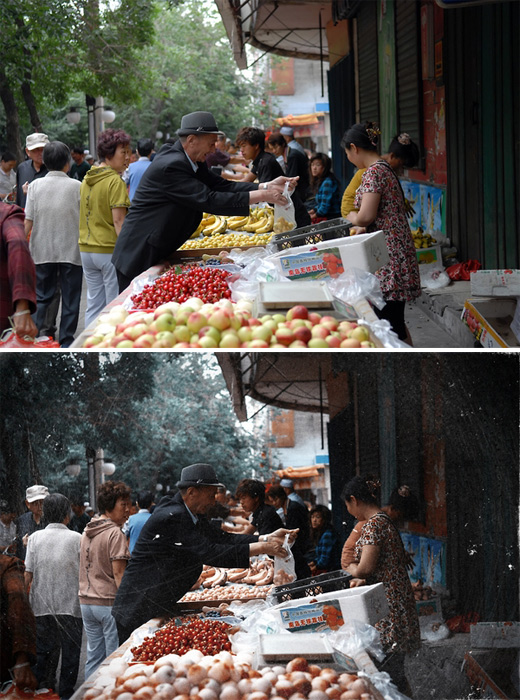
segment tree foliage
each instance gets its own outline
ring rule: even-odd
[[[110,99],[129,100],[136,91],[136,74],[134,70],[140,49],[153,38],[153,17],[157,7],[146,0],[120,0],[105,4],[95,0],[79,0],[71,4],[68,0],[3,0],[0,4],[0,25],[2,29],[2,41],[0,45],[0,94],[6,117],[6,142],[10,150],[21,151],[19,128],[20,122],[26,125],[28,116],[32,129],[42,131],[44,125],[40,115],[40,106],[45,98],[57,105],[64,105],[71,90],[80,90],[85,93],[106,96]]]
[[[234,415],[224,382],[213,357],[184,354],[125,353],[120,355],[91,353],[5,353],[0,356],[0,401],[3,408],[0,426],[0,494],[11,497],[16,507],[21,508],[26,486],[42,482],[53,491],[88,496],[86,451],[104,448],[105,460],[115,462],[117,469],[114,478],[126,481],[134,490],[155,488],[158,483],[173,488],[183,466],[202,461],[212,463],[223,481],[232,488],[244,474],[259,466],[261,456],[255,438],[242,428]],[[66,468],[73,461],[83,465],[79,478],[67,476]]]

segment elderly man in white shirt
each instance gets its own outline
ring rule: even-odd
[[[70,517],[71,508],[69,500],[60,493],[46,496],[43,506],[43,519],[48,523],[45,529],[33,533],[28,539],[25,567],[25,583],[30,589],[29,599],[36,619],[37,639],[37,661],[34,672],[41,687],[52,687],[56,689],[53,676],[56,668],[52,668],[56,643],[61,647],[61,667],[59,685],[60,699],[66,700],[72,696],[77,679],[80,658],[83,625],[78,595],[81,534],[67,528]]]
[[[59,342],[62,347],[69,347],[72,343],[78,325],[83,273],[78,241],[79,235],[80,182],[67,176],[70,165],[70,149],[60,141],[52,141],[43,148],[43,161],[49,171],[46,176],[30,183],[27,194],[25,227],[26,235],[30,235],[29,248],[36,266],[37,290],[37,309],[34,320],[40,332],[44,326],[46,312],[53,299],[57,286],[61,287],[62,309],[59,330]]]

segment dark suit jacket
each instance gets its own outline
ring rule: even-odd
[[[178,611],[176,603],[194,584],[200,575],[203,564],[217,566],[247,568],[249,564],[249,543],[258,541],[258,537],[253,536],[229,534],[215,528],[204,518],[200,517],[198,524],[194,523],[181,495],[163,497],[146,523],[132,552],[132,557],[125,571],[112,608],[112,614],[120,624],[127,628],[134,628],[155,617],[170,617]]]
[[[206,163],[198,163],[198,169],[195,173],[180,141],[174,144],[165,144],[144,173],[124,222],[113,253],[112,261],[117,270],[129,278],[133,278],[150,267],[166,259],[191,236],[201,221],[203,212],[230,216],[235,215],[246,216],[249,212],[249,191],[258,189],[257,184],[228,181],[210,172]]]

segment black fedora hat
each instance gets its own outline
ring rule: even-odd
[[[185,136],[191,134],[196,134],[200,135],[205,134],[221,134],[217,126],[213,116],[210,112],[198,111],[183,116],[181,122],[181,126],[177,131],[177,136]]]
[[[214,469],[211,465],[203,463],[195,463],[197,464],[190,465],[182,469],[180,479],[176,485],[179,488],[186,488],[190,486],[224,486],[219,482]]]

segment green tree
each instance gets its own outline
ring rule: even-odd
[[[86,452],[102,447],[107,457],[117,465],[116,478],[125,481],[136,490],[142,488],[154,489],[157,483],[174,487],[183,466],[203,460],[214,464],[220,478],[232,488],[242,476],[258,466],[261,460],[255,437],[246,432],[234,416],[224,382],[213,355],[136,353],[111,354],[85,353],[5,353],[0,356],[0,404],[3,410],[0,425],[0,493],[11,496],[20,508],[26,486],[32,483],[43,483],[53,490],[87,495],[87,472],[83,467],[78,478],[66,475],[66,467],[73,461],[86,465]]]
[[[40,111],[41,104],[45,97],[58,105],[65,105],[69,91],[76,89],[86,93],[128,100],[135,91],[135,66],[139,52],[144,45],[153,39],[153,17],[157,7],[146,0],[119,0],[113,3],[102,4],[97,0],[81,0],[71,3],[66,0],[3,0],[0,4],[0,25],[2,29],[2,41],[0,45],[0,97],[5,112],[6,124],[5,140],[8,148],[21,157],[20,123],[27,125],[27,115],[33,130],[44,131]]]
[[[148,136],[154,140],[157,130],[173,136],[180,123],[182,115],[196,110],[207,110],[213,113],[220,128],[233,138],[242,126],[258,121],[261,112],[265,87],[259,87],[239,72],[233,59],[225,30],[214,4],[197,0],[187,0],[182,4],[160,12],[156,20],[155,41],[143,51],[141,64],[140,109],[136,111],[134,99],[118,108],[118,124],[137,138]]]

